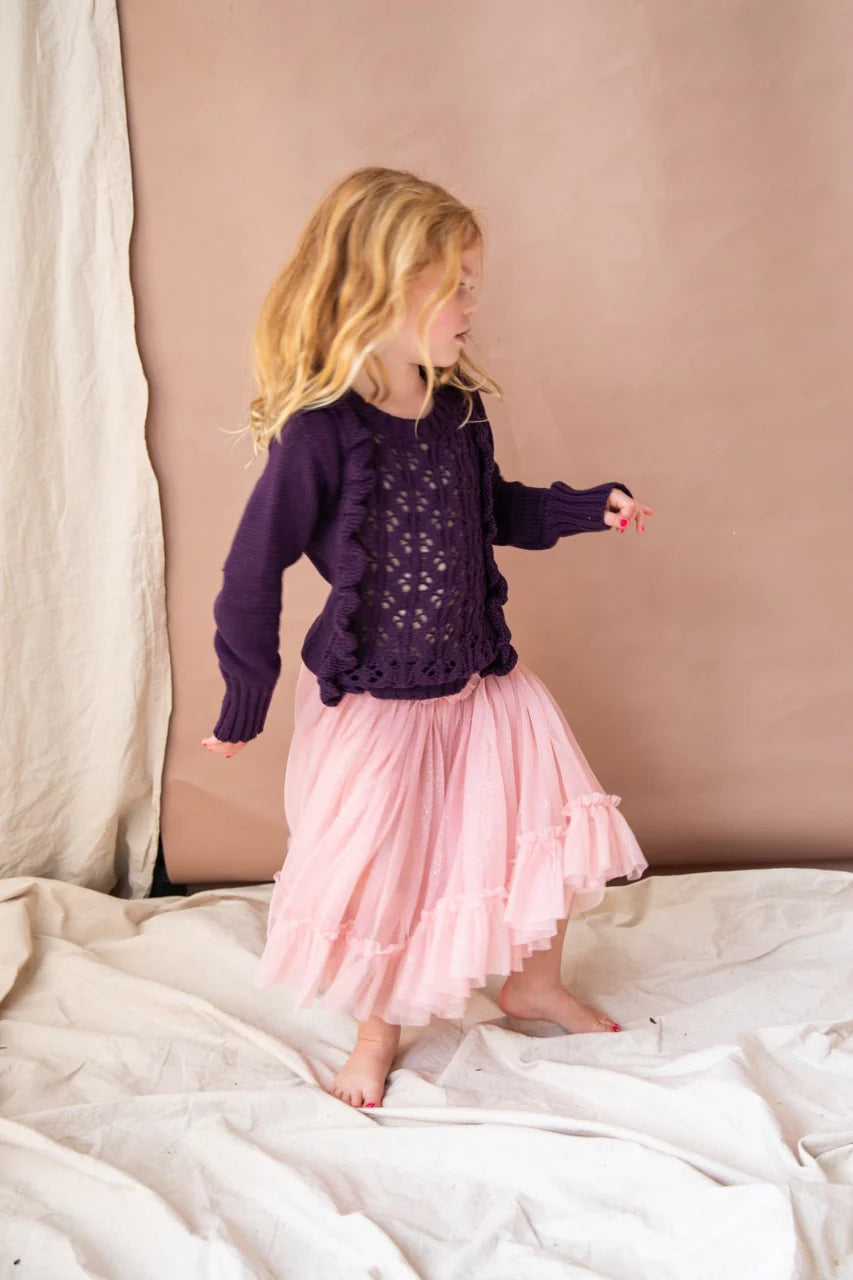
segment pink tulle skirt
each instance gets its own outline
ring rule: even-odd
[[[558,706],[540,679],[520,662],[509,675],[473,676],[461,693],[429,700],[384,700],[348,692],[336,708],[323,705],[315,676],[302,664],[295,690],[295,726],[285,777],[285,808],[290,834],[284,868],[274,876],[265,947],[253,981],[258,988],[280,983],[300,1009],[321,995],[323,1006],[364,1020],[373,1014],[398,1025],[423,1026],[433,1015],[460,1018],[473,988],[483,986],[489,974],[511,974],[534,951],[547,949],[561,919],[600,904],[608,879],[640,877],[647,865],[634,834],[618,808],[620,796],[604,794]]]

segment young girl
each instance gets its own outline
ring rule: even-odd
[[[357,1107],[379,1106],[403,1025],[425,1025],[432,1015],[459,1018],[471,991],[493,973],[507,976],[498,1003],[510,1018],[548,1020],[571,1032],[619,1031],[610,1017],[575,1000],[561,985],[561,954],[568,917],[600,903],[608,879],[639,877],[648,865],[614,795],[604,793],[550,692],[514,651],[503,611],[508,588],[493,556],[494,543],[542,550],[577,532],[643,527],[651,512],[617,481],[578,491],[559,481],[536,489],[502,477],[480,392],[504,395],[467,352],[481,273],[483,234],[475,213],[442,188],[406,172],[370,167],[349,174],[320,202],[263,306],[254,344],[259,393],[252,406],[252,435],[269,456],[234,537],[215,607],[215,646],[227,691],[208,749],[231,757],[261,732],[278,674],[282,572],[306,553],[332,590],[305,638],[295,696],[295,725],[285,777],[285,809],[290,833],[286,862],[275,878],[256,986],[284,983],[302,1008],[319,995],[327,1008],[351,1014],[359,1023],[356,1047],[332,1086],[335,1096]]]

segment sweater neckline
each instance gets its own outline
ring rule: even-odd
[[[434,389],[432,410],[418,420],[413,417],[405,417],[387,412],[376,405],[368,401],[352,388],[347,392],[353,407],[362,419],[381,427],[400,429],[414,427],[417,420],[420,427],[438,425],[450,420],[455,414],[457,406],[455,402],[457,397],[451,394],[453,388],[446,386]]]

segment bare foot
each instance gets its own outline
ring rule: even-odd
[[[620,1026],[600,1011],[592,1007],[581,1004],[560,985],[546,988],[532,988],[521,983],[516,975],[509,975],[498,997],[498,1004],[505,1014],[513,1018],[551,1021],[571,1033],[611,1032],[621,1030]]]
[[[386,1080],[400,1041],[400,1027],[382,1023],[380,1027],[360,1028],[356,1046],[343,1068],[335,1077],[330,1090],[334,1096],[354,1107],[381,1105]],[[378,1018],[370,1021],[380,1023]]]

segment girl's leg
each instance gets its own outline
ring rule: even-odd
[[[498,998],[498,1003],[505,1014],[514,1018],[553,1021],[569,1032],[591,1032],[620,1030],[619,1025],[595,1008],[583,1005],[566,991],[561,982],[561,966],[564,940],[569,918],[559,922],[557,932],[548,951],[535,951],[525,960],[521,971],[511,974],[506,980]]]
[[[359,1024],[356,1047],[344,1066],[334,1079],[330,1092],[353,1107],[381,1105],[386,1079],[398,1047],[400,1038],[400,1027],[386,1022],[382,1019],[374,1016]]]

